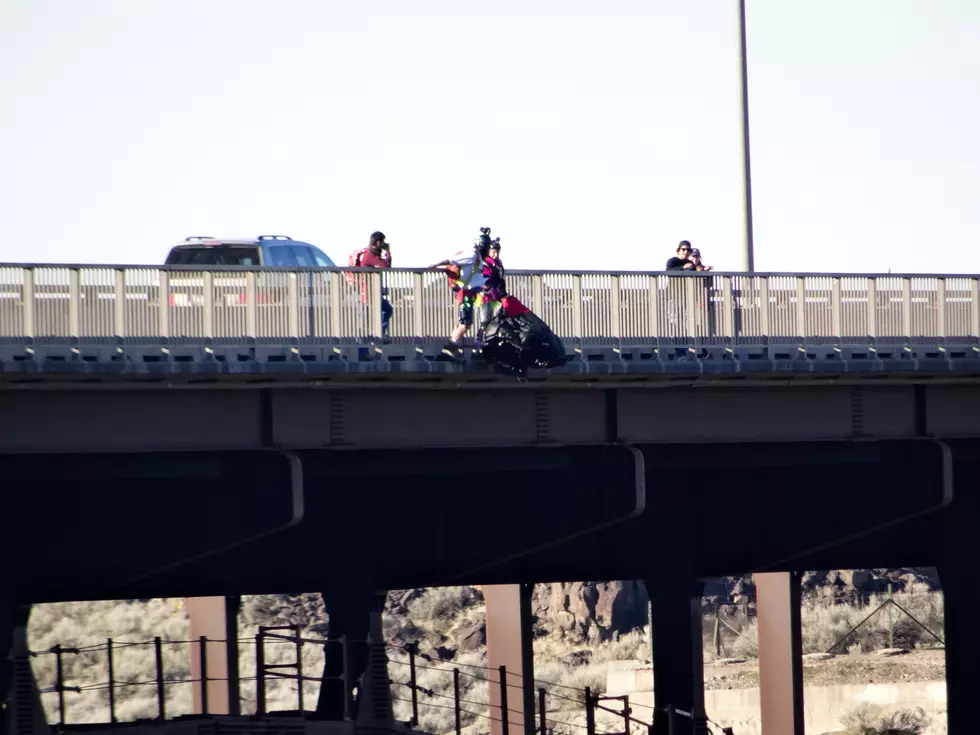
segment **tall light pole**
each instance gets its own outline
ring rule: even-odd
[[[744,232],[741,265],[742,270],[746,272],[754,272],[754,240],[751,183],[750,142],[748,84],[746,37],[746,0],[739,0],[739,21],[740,27],[739,44],[741,71],[740,98],[741,108],[742,156],[744,186],[743,190]]]

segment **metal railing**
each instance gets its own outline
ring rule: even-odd
[[[360,345],[381,335],[382,292],[393,306],[390,336],[397,342],[444,340],[456,322],[456,305],[444,274],[428,270],[318,269],[313,270],[221,268],[203,270],[179,267],[0,265],[0,340],[7,342],[61,339],[95,343],[122,340],[145,342],[275,340],[299,344],[325,341]],[[508,273],[508,289],[572,344],[642,343],[657,340],[694,340],[706,344],[754,344],[771,339],[820,344],[912,340],[980,340],[980,278],[972,276],[946,275],[758,274],[517,271]]]

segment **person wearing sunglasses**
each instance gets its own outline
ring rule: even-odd
[[[669,271],[684,270],[695,270],[696,266],[690,259],[692,249],[690,241],[685,240],[680,242],[677,248],[675,256],[670,258],[667,262],[665,270]]]

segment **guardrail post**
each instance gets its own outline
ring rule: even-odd
[[[676,718],[675,710],[673,705],[667,705],[666,709],[667,715],[667,727],[669,735],[676,735],[677,731]]]
[[[544,310],[543,277],[539,274],[533,274],[531,280],[532,292],[533,310],[544,318],[545,308]]]
[[[507,697],[508,693],[507,676],[506,665],[499,666],[500,688],[501,731],[502,735],[509,735],[509,709]]]
[[[116,705],[114,673],[113,642],[113,638],[107,638],[107,645],[108,686],[108,692],[110,716],[110,723],[117,722],[115,703]]]
[[[841,279],[835,276],[832,280],[831,311],[832,327],[833,335],[839,339],[843,337],[842,309],[841,300]]]
[[[939,278],[937,282],[937,336],[943,339],[948,336],[947,331],[946,309],[947,305],[946,300],[946,282],[945,278]]]
[[[806,285],[804,277],[797,277],[796,290],[796,314],[797,336],[804,341],[807,335],[806,320]]]
[[[208,666],[207,651],[208,641],[207,636],[200,636],[199,641],[199,654],[201,677],[201,708],[203,716],[209,714],[208,687],[209,680],[208,673]]]
[[[630,731],[630,718],[632,710],[629,705],[629,696],[627,695],[623,697],[623,707],[624,729],[624,734],[629,735]]]
[[[76,339],[80,337],[81,327],[80,302],[80,276],[78,268],[73,268],[69,270],[69,302],[68,306],[69,328],[69,336]]]
[[[114,289],[113,316],[114,332],[116,337],[121,339],[126,337],[126,316],[125,271],[122,269],[116,269],[114,273]]]
[[[573,337],[577,342],[581,342],[583,335],[582,320],[583,304],[582,299],[581,276],[577,274],[572,276],[572,323]]]
[[[411,722],[413,727],[417,727],[419,723],[416,661],[416,657],[418,649],[418,642],[413,642],[408,644],[407,649],[409,656],[409,668],[411,692],[412,716]]]
[[[770,306],[769,285],[767,276],[759,276],[758,281],[759,305],[760,310],[759,317],[759,324],[760,334],[763,338],[767,338],[770,334]],[[749,280],[757,277],[748,277]]]
[[[622,316],[620,278],[618,275],[612,275],[610,282],[610,307],[611,311],[610,320],[610,328],[612,333],[610,336],[618,340],[622,338],[621,318]]]
[[[257,296],[256,273],[252,271],[246,272],[246,300],[245,304],[246,314],[246,337],[252,339],[257,338]]]
[[[970,304],[970,336],[976,338],[980,338],[980,279],[974,278],[969,278]]]
[[[660,282],[658,276],[649,276],[648,281],[648,301],[647,306],[649,325],[649,335],[653,337],[655,342],[659,344],[659,337],[661,336],[660,325],[660,290],[659,286]]]
[[[165,695],[164,672],[162,649],[162,637],[155,637],[154,642],[156,677],[156,688],[158,707],[158,718],[161,722],[165,720]]]
[[[203,303],[202,336],[206,339],[214,339],[214,282],[213,273],[209,271],[205,271],[202,275],[202,291]]]
[[[259,626],[256,638],[256,716],[264,716],[266,707],[265,675],[264,646],[266,626]]]
[[[424,335],[424,300],[423,273],[415,273],[412,275],[413,291],[413,303],[412,314],[413,334],[416,339],[420,341]]]
[[[700,278],[696,276],[682,277],[684,278],[685,292],[685,309],[686,315],[685,324],[687,335],[690,339],[694,340],[697,334],[698,310],[698,301],[695,286],[700,283]]]
[[[454,703],[455,727],[455,735],[461,735],[462,730],[461,715],[461,704],[460,700],[461,696],[460,671],[458,668],[454,668],[453,673]]]
[[[876,284],[874,277],[868,278],[867,295],[867,336],[873,339],[876,337],[877,297]]]
[[[912,330],[911,303],[912,305],[911,286],[911,278],[904,278],[902,281],[902,336],[908,339],[911,337]]]
[[[158,328],[160,338],[167,339],[170,335],[170,295],[169,272],[165,271],[159,271],[159,285],[158,304],[159,312],[158,316],[159,320]]]
[[[288,337],[299,339],[299,305],[298,278],[296,272],[289,272],[287,275],[287,306],[288,312],[287,317]]]
[[[64,691],[63,656],[63,651],[60,644],[56,644],[53,648],[56,660],[56,686],[58,697],[59,725],[66,725],[66,717]]]

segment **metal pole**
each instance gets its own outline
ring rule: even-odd
[[[353,682],[351,679],[351,669],[350,648],[347,634],[342,634],[339,639],[342,650],[342,677],[344,690],[343,695],[343,706],[344,720],[347,721],[353,719]]]
[[[199,641],[199,656],[201,676],[201,704],[202,714],[206,715],[209,714],[208,690],[207,645],[207,636],[200,636]]]
[[[107,638],[107,653],[108,675],[109,682],[108,685],[108,690],[110,717],[110,723],[114,723],[117,721],[115,707],[116,702],[115,695],[114,669],[113,650],[113,642],[112,638]]]
[[[543,687],[538,690],[538,704],[539,726],[540,735],[546,735],[547,726],[546,709],[546,691]],[[525,735],[530,735],[529,733]]]
[[[623,697],[624,734],[629,735],[630,731],[630,721],[631,709],[629,705],[629,696],[627,695]]]
[[[460,672],[457,667],[453,671],[454,703],[455,729],[456,735],[461,735],[462,728],[461,723],[461,704],[460,700],[461,696]]]
[[[743,199],[745,226],[743,242],[741,269],[746,272],[754,272],[754,243],[751,178],[749,110],[747,53],[746,42],[746,0],[739,0],[739,46],[741,73],[740,91],[743,177],[744,182]]]
[[[56,657],[56,686],[58,695],[59,717],[59,725],[66,725],[65,718],[64,679],[63,672],[62,648],[60,644],[56,644],[53,649]]]
[[[259,626],[256,638],[256,714],[260,716],[264,715],[266,706],[265,677],[264,645],[265,633],[265,626]]]
[[[596,735],[595,710],[595,701],[592,695],[590,687],[586,687],[584,692],[586,711],[586,727],[587,735]]]
[[[507,698],[508,690],[506,665],[499,666],[500,688],[501,735],[509,735],[509,710]]]
[[[160,721],[164,721],[166,715],[165,708],[164,670],[163,666],[162,645],[162,641],[161,637],[155,637],[154,642],[156,673],[156,683],[158,706],[158,717]]]
[[[892,605],[888,604],[888,645],[889,649],[894,648],[894,635],[893,637],[894,630],[892,610]],[[888,601],[893,602],[893,590],[892,583],[888,583]]]
[[[239,659],[238,616],[241,598],[237,596],[225,596],[226,662],[228,685],[228,714],[235,716],[240,715],[240,682]]]
[[[418,646],[417,642],[412,642],[407,646],[409,655],[410,680],[411,690],[412,718],[411,722],[413,727],[417,727],[419,723],[416,661]],[[454,673],[454,679],[459,677]]]

